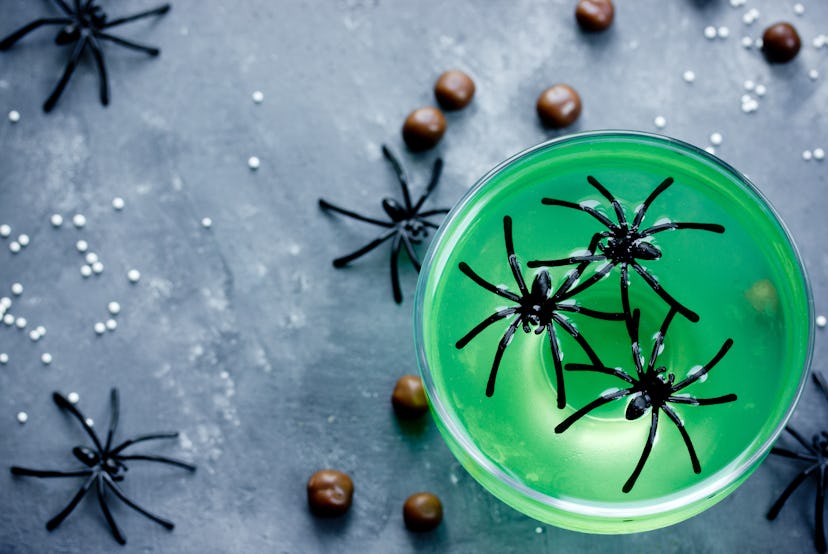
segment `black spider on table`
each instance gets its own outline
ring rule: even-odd
[[[725,230],[723,226],[716,224],[685,222],[665,222],[642,230],[640,227],[652,202],[675,181],[669,176],[656,188],[636,210],[633,220],[630,224],[620,203],[607,189],[592,176],[588,176],[587,181],[612,204],[618,223],[614,222],[590,205],[549,198],[542,198],[543,205],[562,206],[586,212],[604,225],[608,230],[594,234],[587,248],[588,254],[553,260],[528,261],[528,267],[552,267],[586,262],[603,261],[607,262],[591,276],[573,289],[573,295],[589,287],[603,278],[616,266],[621,267],[621,298],[624,311],[630,312],[628,267],[632,267],[657,294],[672,308],[692,322],[700,320],[697,314],[673,298],[650,272],[641,265],[638,260],[652,261],[660,258],[663,254],[657,246],[648,241],[649,237],[664,231],[683,229],[694,229],[721,233]]]
[[[420,243],[428,236],[428,228],[438,229],[438,225],[426,219],[430,216],[448,213],[449,209],[437,209],[419,212],[425,201],[437,186],[442,170],[443,163],[440,158],[436,159],[433,166],[431,178],[423,194],[416,203],[412,203],[406,174],[401,164],[387,146],[383,145],[382,152],[391,165],[396,175],[403,193],[403,204],[388,196],[381,201],[382,207],[389,219],[388,221],[367,217],[332,204],[323,199],[319,199],[320,208],[333,211],[352,218],[388,229],[378,237],[352,253],[334,260],[333,267],[340,268],[371,251],[387,240],[392,239],[390,266],[394,300],[398,303],[402,303],[402,294],[399,281],[398,268],[398,260],[401,248],[405,249],[417,271],[421,269],[421,263],[414,249],[414,244]]]
[[[65,471],[30,469],[17,466],[10,467],[13,475],[46,478],[85,477],[84,483],[65,508],[45,524],[49,531],[56,529],[81,501],[91,488],[95,488],[100,506],[106,520],[117,542],[125,545],[126,539],[118,527],[107,504],[106,493],[110,491],[130,508],[170,530],[174,529],[174,523],[148,511],[129,498],[117,483],[123,480],[128,469],[126,461],[144,461],[157,462],[183,468],[192,472],[196,470],[195,466],[186,462],[162,456],[146,454],[125,454],[124,452],[134,444],[147,441],[178,438],[178,432],[164,432],[142,435],[125,440],[117,445],[112,445],[119,419],[119,397],[117,389],[113,388],[111,392],[111,415],[105,443],[101,441],[84,416],[72,403],[59,393],[53,393],[53,399],[59,408],[66,410],[79,421],[88,436],[92,439],[93,447],[77,446],[73,448],[72,453],[85,467],[79,469]]]
[[[797,474],[776,500],[766,515],[768,520],[774,520],[777,516],[790,496],[810,475],[816,472],[817,482],[815,513],[815,522],[814,543],[818,552],[822,553],[826,552],[826,542],[824,526],[824,514],[826,479],[826,472],[828,472],[828,432],[824,431],[814,434],[810,441],[788,424],[785,429],[804,449],[804,451],[775,446],[771,450],[772,454],[807,462],[807,467]],[[828,398],[828,385],[822,375],[818,372],[814,371],[812,375],[813,380],[824,395]]]
[[[43,26],[58,25],[62,26],[55,38],[55,44],[62,45],[75,44],[62,76],[42,107],[47,113],[53,109],[87,48],[91,51],[100,76],[100,99],[103,106],[109,103],[109,86],[101,41],[108,41],[130,49],[141,51],[155,57],[161,52],[158,48],[147,46],[110,34],[108,30],[120,25],[148,17],[165,14],[170,10],[170,4],[164,4],[155,8],[128,16],[108,20],[107,15],[95,0],[72,0],[71,6],[67,0],[53,0],[63,13],[64,17],[41,18],[33,21],[0,40],[0,50],[7,50],[27,34]]]
[[[485,393],[490,397],[494,394],[495,382],[502,356],[520,325],[525,333],[534,332],[537,336],[546,331],[549,338],[556,375],[557,397],[557,408],[564,408],[566,400],[560,349],[555,329],[556,324],[574,338],[595,365],[599,365],[600,361],[588,343],[576,328],[562,313],[579,313],[592,317],[608,320],[622,320],[625,314],[601,312],[580,306],[571,301],[571,286],[579,277],[585,263],[569,273],[562,284],[552,293],[551,278],[545,269],[537,273],[530,288],[526,285],[514,248],[511,217],[505,216],[503,220],[507,259],[520,294],[515,293],[487,281],[474,272],[466,262],[459,262],[459,269],[481,287],[516,304],[499,310],[481,322],[456,343],[456,348],[461,349],[487,327],[500,320],[516,315],[499,342],[492,365]]]
[[[649,409],[651,413],[650,430],[641,456],[632,473],[622,488],[623,493],[629,493],[637,480],[651,452],[659,423],[659,413],[663,411],[678,429],[687,448],[694,473],[700,474],[701,466],[689,435],[681,419],[669,404],[680,404],[698,406],[720,404],[736,401],[737,397],[734,393],[712,398],[701,398],[677,393],[701,379],[722,359],[732,346],[733,340],[728,338],[713,358],[698,370],[690,373],[676,384],[674,372],[667,373],[667,367],[656,365],[663,346],[665,336],[671,322],[678,310],[672,306],[654,339],[653,350],[646,368],[639,344],[639,332],[640,313],[638,309],[634,311],[627,327],[630,335],[635,372],[635,377],[620,369],[608,367],[602,364],[566,364],[567,371],[588,371],[612,375],[628,383],[630,387],[605,392],[598,398],[572,414],[555,428],[555,433],[563,433],[573,424],[596,408],[621,398],[630,397],[625,413],[625,418],[630,421],[639,420]]]

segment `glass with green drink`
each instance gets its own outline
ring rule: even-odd
[[[681,141],[641,133],[608,131],[575,135],[546,143],[511,158],[482,178],[453,209],[430,246],[417,288],[415,334],[422,375],[438,427],[454,455],[481,484],[509,505],[541,521],[576,530],[600,533],[638,532],[676,523],[713,505],[738,486],[763,460],[791,414],[805,381],[813,343],[813,310],[808,284],[798,253],[779,218],[747,178],[717,158]]]

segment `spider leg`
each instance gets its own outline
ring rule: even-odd
[[[630,337],[633,360],[639,378],[642,378],[644,374],[643,361],[643,356],[641,353],[639,338],[640,310],[636,308],[632,313],[632,317],[627,324]]]
[[[812,373],[812,379],[826,396],[828,399],[828,383],[826,383],[825,379],[822,374],[818,371],[814,370]]]
[[[817,462],[817,458],[814,456],[803,454],[779,447],[772,447],[771,453],[784,457],[788,458],[801,460],[813,462]]]
[[[58,392],[53,392],[53,400],[59,408],[69,411],[81,424],[83,428],[91,439],[92,439],[99,452],[104,450],[101,443],[93,429],[88,424],[85,417],[83,415],[77,408]]]
[[[632,473],[622,488],[622,492],[629,493],[637,480],[649,456],[653,446],[659,419],[657,408],[652,408],[651,424],[649,434],[640,458]]]
[[[481,287],[500,296],[520,304],[521,298],[510,291],[498,287],[488,282],[478,275],[464,262],[460,262],[458,268],[465,274]]]
[[[589,262],[600,261],[607,259],[605,255],[599,254],[594,254],[590,255],[576,256],[554,260],[534,260],[527,262],[527,266],[532,268],[541,267],[555,267],[576,264],[591,263]]]
[[[140,19],[152,16],[166,14],[171,8],[171,4],[164,4],[159,7],[132,15],[112,20],[105,23],[103,27],[105,28],[109,28]]]
[[[118,390],[113,387],[110,392],[110,418],[105,447],[105,451],[108,451],[112,445],[112,439],[118,425],[119,420],[120,404]]]
[[[442,214],[446,214],[451,210],[449,209],[434,209],[436,210],[431,210],[417,214],[419,218],[428,217],[434,215]]]
[[[566,207],[586,212],[595,218],[608,228],[616,231],[619,227],[605,216],[591,207],[567,201],[548,198],[543,198],[541,203],[545,205]]]
[[[826,553],[826,542],[824,526],[825,485],[825,476],[826,468],[824,464],[819,467],[818,484],[815,508],[815,536],[814,540],[817,551],[821,553]]]
[[[409,214],[412,213],[412,206],[408,184],[408,180],[404,168],[398,159],[385,144],[382,147],[382,152],[391,165],[396,175],[402,190],[405,206]]]
[[[615,266],[614,262],[608,261],[596,271],[596,272],[583,282],[568,290],[565,294],[560,297],[560,300],[565,300],[574,296],[601,280],[609,274]]]
[[[634,389],[622,389],[616,391],[605,393],[595,400],[575,412],[555,427],[555,433],[559,434],[565,432],[572,424],[591,411],[614,400],[631,394]],[[566,364],[568,369],[577,364]]]
[[[681,304],[670,295],[646,269],[636,262],[632,262],[632,267],[650,286],[661,298],[690,321],[696,323],[699,319],[699,315]]]
[[[625,214],[617,199],[599,182],[593,176],[588,176],[587,181],[603,195],[608,200],[609,200],[616,214],[620,226],[624,229],[628,228]]]
[[[131,508],[157,523],[170,530],[174,529],[174,523],[148,511],[128,498],[125,494],[115,482],[107,473],[103,472],[101,474],[105,483],[115,494],[115,495]]]
[[[656,225],[641,232],[641,236],[649,236],[661,232],[670,230],[689,229],[703,230],[718,233],[724,233],[725,229],[722,225],[716,224],[697,223],[687,222],[674,222]]]
[[[400,286],[398,268],[398,262],[401,245],[401,235],[398,233],[392,242],[390,261],[391,277],[393,292],[393,296],[396,303],[401,303],[403,298]]]
[[[53,109],[72,75],[83,52],[88,42],[87,38],[80,38],[77,42],[69,60],[61,77],[50,96],[49,96],[42,107],[45,112],[49,112]]]
[[[701,398],[681,396],[668,396],[668,401],[676,403],[700,406],[705,405],[714,405],[732,402],[737,400],[737,395],[733,394],[729,394],[712,398]]]
[[[497,349],[488,381],[486,389],[486,396],[491,397],[494,393],[495,383],[497,374],[502,357],[506,348],[510,342],[518,326],[521,322],[522,318],[518,317],[508,328],[499,343]]]
[[[788,425],[784,429],[791,435],[810,452],[818,455],[818,451],[814,449],[814,446],[810,443],[798,432],[792,427]]]
[[[99,503],[102,511],[115,539],[118,543],[123,545],[126,544],[126,540],[116,523],[110,511],[105,498],[105,491],[103,478],[101,474],[99,474],[97,480],[97,485],[96,490]]]
[[[93,472],[77,492],[66,507],[59,513],[47,522],[46,525],[47,530],[51,531],[58,527],[68,515],[72,512],[92,486],[100,472]]]
[[[633,221],[632,227],[633,231],[638,229],[645,216],[646,212],[653,201],[670,186],[672,185],[674,181],[672,177],[668,177],[657,186],[645,200],[640,207],[636,210],[636,214]]]
[[[566,371],[589,371],[607,374],[617,377],[632,384],[635,384],[634,379],[624,372],[617,368],[611,368],[599,363],[598,365],[586,364],[570,363],[566,365]]]
[[[74,14],[67,4],[66,4],[65,0],[54,0],[55,3],[66,15],[73,16]]]
[[[150,461],[168,464],[192,471],[196,471],[196,466],[186,462],[172,458],[162,456],[137,454],[139,455],[118,456],[119,461],[122,460],[135,460]]]
[[[39,470],[12,466],[10,469],[13,475],[24,476],[28,476],[42,478],[51,478],[74,477],[91,475],[94,470],[88,469],[72,471]]]
[[[654,371],[656,361],[661,353],[663,344],[668,329],[677,311],[673,308],[671,308],[664,320],[656,335],[653,349],[648,366],[648,371]]]
[[[485,319],[471,330],[456,343],[456,349],[463,349],[469,342],[490,325],[519,311],[519,308],[506,308],[495,313]]]
[[[677,414],[670,406],[664,405],[662,408],[668,416],[674,423],[680,432],[688,450],[690,457],[694,473],[699,474],[701,471],[700,463],[689,435],[683,423]]]
[[[153,440],[166,439],[173,439],[178,438],[179,434],[178,432],[163,432],[161,433],[156,433],[139,436],[125,441],[110,451],[109,452],[110,455],[114,456],[123,451],[127,448],[137,443]]]
[[[333,262],[334,267],[340,268],[346,265],[352,261],[368,253],[387,240],[396,235],[398,235],[396,228],[388,231],[376,239],[364,246],[348,255],[335,259]]]
[[[575,339],[587,355],[594,366],[603,366],[603,364],[597,356],[597,355],[580,332],[568,321],[564,318],[556,314],[553,314],[553,320],[559,324],[571,336]]]
[[[622,307],[622,312],[625,317],[625,323],[627,327],[628,334],[632,335],[633,331],[630,327],[632,319],[632,313],[629,295],[629,283],[628,264],[624,261],[621,265],[620,292]]]
[[[595,310],[578,305],[558,305],[556,310],[575,313],[580,313],[589,317],[612,321],[617,321],[625,319],[625,314],[618,312],[606,312]]]
[[[107,73],[103,55],[98,42],[93,35],[89,37],[89,46],[91,50],[98,69],[100,81],[100,100],[103,105],[108,105],[109,101],[109,86]]]
[[[522,274],[515,252],[513,240],[512,221],[511,217],[507,215],[503,219],[505,244],[509,264],[514,278],[523,297],[528,296],[529,292]]]
[[[67,18],[41,18],[30,23],[11,33],[0,41],[0,50],[8,50],[19,40],[29,33],[45,25],[66,25],[71,24],[72,20]]]
[[[320,198],[319,201],[319,206],[323,209],[330,210],[355,219],[388,228],[394,227],[394,224],[389,222],[367,217],[349,210],[347,210],[332,204]]]
[[[554,330],[554,326],[550,323],[546,327],[549,339],[553,357],[553,362],[555,370],[557,397],[557,406],[559,410],[566,406],[566,398],[563,371],[560,348],[559,347],[556,334]]]
[[[796,475],[796,476],[783,491],[771,507],[766,515],[767,520],[774,520],[778,515],[785,503],[792,494],[804,481],[812,472],[820,467],[818,463],[808,467]]]
[[[728,338],[714,357],[698,371],[690,375],[676,385],[673,386],[673,391],[677,391],[693,383],[709,372],[726,354],[733,344],[733,339]]]
[[[413,208],[413,213],[417,213],[420,208],[436,187],[439,181],[443,167],[443,162],[441,158],[437,158],[434,163],[430,180],[426,189]],[[430,212],[434,214],[434,211]]]
[[[570,287],[576,281],[582,276],[584,271],[591,262],[589,261],[583,261],[573,270],[569,271],[564,282],[558,288],[553,295],[552,298],[556,300],[565,299]],[[588,251],[594,254],[601,238],[607,237],[610,233],[605,231],[593,235],[587,248]],[[530,262],[529,266],[532,267]]]
[[[417,256],[412,244],[407,234],[403,233],[399,236],[401,236],[402,242],[409,257],[413,264],[418,273],[421,269],[421,262]]]
[[[102,31],[93,31],[93,35],[98,38],[112,42],[126,48],[144,52],[152,56],[158,56],[160,53],[160,49],[131,41],[122,38]]]
[[[425,225],[434,229],[439,229],[439,225],[427,220],[417,218]]]

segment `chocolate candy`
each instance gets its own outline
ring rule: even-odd
[[[571,87],[565,84],[557,84],[543,91],[537,101],[536,109],[539,117],[545,126],[557,129],[569,126],[578,118],[581,112],[581,100],[577,92]]]
[[[605,30],[611,25],[614,18],[614,8],[612,0],[579,0],[576,7],[575,15],[578,23],[584,31],[593,32],[597,32]]]
[[[430,531],[437,527],[442,521],[443,514],[441,501],[436,495],[426,492],[422,492],[411,495],[405,502],[403,508],[403,515],[406,527],[411,531],[420,532]]]
[[[762,50],[767,61],[773,63],[786,63],[793,59],[799,52],[801,45],[801,40],[795,28],[790,24],[786,22],[779,22],[768,27],[764,32],[762,39]]]
[[[428,411],[428,404],[422,381],[419,376],[411,375],[405,375],[398,380],[393,391],[391,398],[392,404],[396,413],[400,418],[407,419],[413,419],[421,416]]]
[[[311,476],[307,484],[308,503],[311,511],[316,515],[324,517],[334,517],[343,515],[348,511],[352,503],[353,491],[353,484],[351,478],[346,474],[336,470],[327,469],[318,471]]]
[[[446,121],[444,115],[438,108],[432,107],[423,107],[411,112],[405,121],[402,130],[403,139],[410,150],[417,152],[427,150],[433,147],[441,140],[446,128]]]
[[[458,110],[467,106],[471,101],[475,92],[475,85],[473,80],[464,72],[457,70],[451,70],[443,73],[436,82],[434,90],[436,98],[441,107],[446,110]]]

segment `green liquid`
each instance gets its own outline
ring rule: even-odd
[[[790,413],[799,393],[811,348],[811,313],[806,280],[788,236],[770,209],[734,172],[695,149],[657,137],[621,133],[584,135],[536,149],[501,168],[459,205],[432,246],[428,270],[421,276],[418,338],[429,394],[441,431],[455,454],[479,481],[507,503],[539,519],[568,528],[594,532],[631,532],[662,526],[684,519],[721,499],[755,468]],[[618,221],[608,201],[586,182],[590,174],[618,198],[630,222],[638,205],[668,176],[676,181],[650,205],[641,229],[669,220],[723,224],[725,234],[686,229],[657,233],[650,241],[662,251],[661,259],[640,262],[675,299],[701,316],[696,324],[677,314],[668,330],[659,362],[680,381],[694,368],[708,363],[729,337],[735,344],[707,376],[677,393],[706,398],[736,393],[736,402],[705,406],[670,404],[685,425],[701,463],[701,474],[694,474],[687,448],[676,426],[662,411],[652,451],[632,491],[621,491],[640,458],[650,430],[650,410],[633,422],[624,418],[629,397],[618,399],[590,412],[559,435],[553,429],[566,418],[610,389],[630,386],[616,377],[589,372],[564,371],[567,406],[557,409],[555,372],[548,337],[518,330],[504,353],[492,398],[484,393],[497,346],[513,317],[494,323],[459,350],[454,344],[488,316],[513,303],[482,288],[457,268],[462,260],[484,279],[520,295],[506,258],[503,217],[512,216],[515,250],[528,286],[540,270],[527,268],[526,261],[565,258],[586,248],[594,233],[606,230],[594,217],[573,208],[541,205],[542,197],[592,204],[612,221]],[[591,345],[603,363],[635,375],[629,336],[623,322],[605,321],[578,314],[565,314]],[[655,334],[670,308],[630,267],[630,301],[641,313],[640,340],[647,367]],[[620,268],[616,267],[606,278],[574,297],[579,306],[620,313]],[[561,327],[556,328],[565,363],[590,363],[587,355]],[[554,292],[574,266],[548,268]],[[603,263],[594,262],[581,278],[586,278]]]

